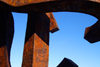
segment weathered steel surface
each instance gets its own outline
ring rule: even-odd
[[[46,14],[50,20],[50,32],[53,32],[51,33],[58,31],[59,29],[59,28],[55,19],[53,13],[46,13]]]
[[[12,6],[18,6],[16,7],[21,6],[32,4],[45,3],[53,2],[57,2],[61,1],[59,2],[66,1],[68,2],[68,0],[0,0],[3,2]],[[83,2],[85,1],[86,3],[87,1],[100,3],[100,0],[71,0],[73,3],[73,1],[80,2],[78,1]]]
[[[41,3],[46,2],[57,1],[55,0],[0,0],[3,2],[12,6],[22,6],[30,4]]]
[[[66,58],[65,57],[62,61],[57,67],[78,67],[78,65],[71,60]]]
[[[33,54],[34,52],[33,61],[33,67],[48,67],[48,63],[49,53],[49,48],[48,44],[47,44],[36,34],[34,34],[34,42],[35,46],[34,44],[34,48],[33,52],[34,50]]]
[[[26,34],[25,41],[24,51],[23,56],[23,60],[22,67],[48,67],[48,58],[49,54],[48,56],[49,52],[49,27],[50,21],[48,17],[45,13],[29,13],[28,16],[28,21]]]
[[[91,26],[86,28],[85,33],[85,34],[84,38],[91,43],[93,43],[99,41],[100,41],[100,21],[98,21],[98,22]]]
[[[1,8],[7,11],[10,10],[8,11],[23,12],[27,12],[25,13],[32,12],[50,12],[65,11],[80,12],[90,14],[98,18],[100,18],[99,11],[100,13],[100,1],[98,0],[1,0],[0,5],[1,3]],[[2,3],[3,2],[5,3]],[[5,7],[7,8],[4,8]]]
[[[13,18],[11,12],[7,12],[1,11],[0,14],[0,67],[10,67],[10,53],[12,41],[13,38],[14,28]]]

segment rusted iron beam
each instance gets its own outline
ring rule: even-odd
[[[28,16],[28,21],[26,35],[25,40],[24,51],[23,56],[23,60],[22,67],[48,67],[48,63],[49,49],[49,34],[50,20],[46,14],[44,13],[29,13]]]
[[[85,30],[85,34],[84,37],[88,42],[93,43],[100,41],[100,21],[98,21],[98,22],[91,26],[86,28]]]
[[[64,58],[62,61],[57,67],[78,67],[78,65],[71,60],[67,58]]]
[[[55,19],[53,13],[49,12],[51,13],[46,13],[46,14],[50,20],[50,28],[49,29],[51,33],[55,32],[59,30],[59,28]]]
[[[10,54],[11,46],[13,38],[14,29],[14,25],[13,18],[11,12],[8,12],[0,11],[0,67],[11,67],[10,62]]]

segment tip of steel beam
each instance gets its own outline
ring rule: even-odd
[[[91,26],[86,28],[85,30],[85,34],[84,37],[88,42],[93,43],[100,41],[100,21],[98,21],[98,22]]]
[[[57,67],[78,67],[78,65],[71,60],[67,58],[64,58],[62,61]]]
[[[54,17],[53,13],[51,12],[47,13],[46,14],[50,20],[50,32],[53,33],[59,30],[59,28],[57,24],[56,19]]]
[[[53,29],[49,32],[53,33],[58,31],[59,29],[60,28],[55,28]]]

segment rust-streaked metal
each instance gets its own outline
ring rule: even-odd
[[[38,36],[35,32],[31,37],[25,44],[24,49],[23,62],[22,67],[48,67],[48,62],[49,50],[49,46]]]
[[[33,53],[34,53],[33,58],[33,66],[31,67],[48,67],[48,63],[49,55],[49,46],[36,34],[34,34],[34,45],[35,43]]]
[[[50,24],[50,20],[46,14],[44,13],[29,13],[28,16],[28,21],[26,35],[25,40],[24,51],[23,56],[23,60],[22,67],[48,67],[48,63],[49,49],[49,33],[50,29],[49,31]]]
[[[46,2],[56,1],[58,0],[0,0],[3,2],[12,6],[18,7],[19,6],[23,6],[31,4],[34,4]]]

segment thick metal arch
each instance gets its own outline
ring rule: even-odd
[[[52,12],[65,11],[78,12],[87,13],[85,14],[90,14],[98,18],[99,20],[100,14],[99,16],[100,8],[100,1],[98,0],[1,0],[0,4],[1,2],[1,7],[0,8],[1,8],[7,11],[23,12],[25,13],[32,12]],[[7,8],[4,8],[5,7]]]

